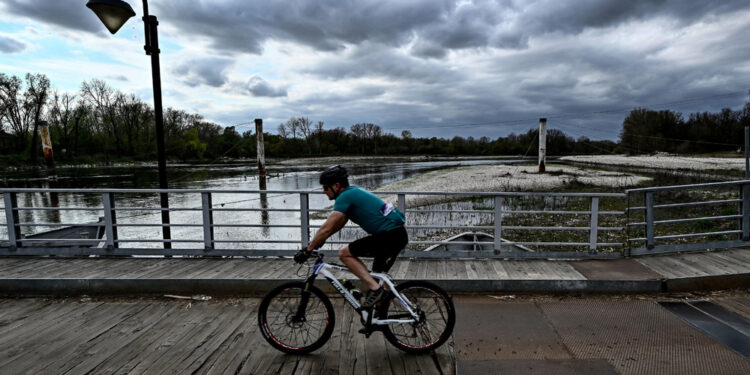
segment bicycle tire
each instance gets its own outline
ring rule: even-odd
[[[335,325],[335,316],[334,309],[328,297],[319,289],[313,286],[309,287],[310,299],[307,306],[305,320],[301,322],[296,322],[292,320],[297,311],[305,286],[305,282],[289,282],[272,289],[263,299],[258,309],[258,322],[260,330],[265,340],[276,349],[289,354],[306,354],[318,349],[326,343],[331,336]]]
[[[453,330],[455,323],[455,309],[451,297],[442,289],[436,285],[429,282],[418,280],[413,280],[397,285],[396,290],[417,306],[423,315],[419,322],[412,324],[392,324],[384,326],[383,332],[387,340],[397,348],[408,353],[425,353],[437,348],[447,341]],[[392,293],[380,311],[386,313],[387,318],[394,319],[403,319],[410,315]]]

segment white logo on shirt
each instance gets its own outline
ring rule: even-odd
[[[394,210],[394,206],[392,204],[388,203],[384,203],[380,210],[380,212],[383,216],[387,216]]]

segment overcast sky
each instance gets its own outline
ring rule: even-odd
[[[182,109],[226,126],[263,118],[266,130],[273,131],[290,116],[306,116],[315,122],[324,120],[326,129],[362,122],[376,123],[386,131],[397,135],[408,129],[416,136],[469,136],[494,138],[538,127],[538,117],[548,117],[548,127],[562,130],[573,137],[586,136],[592,139],[617,139],[623,119],[634,107],[675,110],[684,113],[742,107],[750,87],[750,1],[681,0],[643,1],[602,0],[550,1],[337,0],[293,1],[203,0],[151,0],[150,13],[158,17],[164,106]],[[20,76],[28,72],[46,74],[59,91],[77,91],[82,81],[98,77],[119,90],[133,93],[152,104],[150,60],[143,52],[142,2],[128,0],[137,14],[113,37],[81,0],[3,0],[0,4],[0,72]]]

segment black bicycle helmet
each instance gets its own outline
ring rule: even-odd
[[[339,165],[328,168],[322,172],[319,179],[319,184],[324,185],[331,186],[336,183],[340,183],[344,187],[348,186],[348,174],[347,170]]]

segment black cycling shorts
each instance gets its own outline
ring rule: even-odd
[[[349,244],[350,253],[357,258],[362,257],[374,257],[374,262],[372,268],[373,272],[387,272],[393,264],[395,258],[408,243],[408,234],[403,226],[389,231],[376,233],[357,240]]]

